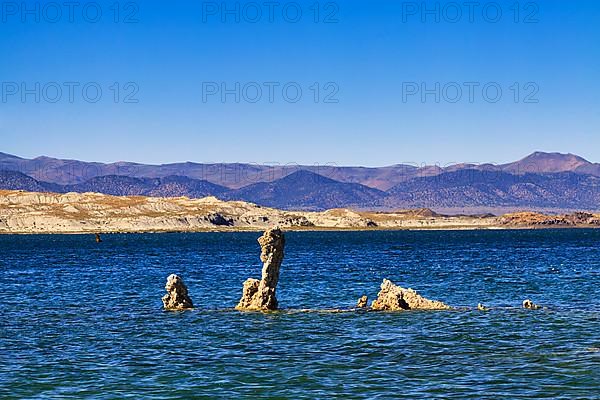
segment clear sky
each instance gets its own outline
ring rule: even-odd
[[[186,161],[207,162],[266,162],[379,166],[400,163],[506,162],[516,160],[535,150],[569,152],[600,162],[600,1],[592,0],[519,2],[511,1],[481,2],[470,7],[464,2],[343,1],[333,2],[252,2],[153,1],[111,2],[80,2],[78,7],[59,6],[62,2],[2,2],[0,13],[0,82],[0,151],[27,157],[43,155],[106,162],[124,160],[151,163]]]

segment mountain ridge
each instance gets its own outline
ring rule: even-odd
[[[300,170],[273,182],[262,182],[250,185],[225,194],[225,199],[247,201],[269,207],[274,207],[284,209],[313,209],[318,210],[352,206],[363,206],[367,204],[377,204],[386,194],[382,191],[356,183],[340,182],[306,170]]]
[[[569,153],[559,153],[555,152],[549,153],[537,151],[515,162],[501,165],[500,166],[503,171],[526,173],[571,172],[575,171],[579,168],[593,164],[582,157]]]
[[[455,171],[415,178],[399,183],[386,192],[356,183],[341,182],[307,171],[299,171],[270,182],[260,182],[237,189],[231,189],[204,181],[186,177],[172,176],[161,178],[141,178],[113,175],[92,178],[85,182],[72,185],[62,185],[40,181],[16,171],[0,171],[0,189],[63,193],[72,192],[85,193],[89,192],[121,196],[135,196],[203,198],[213,196],[226,200],[238,200],[286,210],[322,210],[336,208],[349,208],[367,210],[390,210],[406,208],[429,208],[433,210],[454,209],[492,209],[513,210],[530,209],[585,210],[591,211],[600,209],[600,177],[572,172],[517,174],[495,170],[462,169]]]
[[[0,170],[8,170],[21,172],[40,181],[65,185],[83,183],[97,176],[118,175],[139,178],[164,178],[168,176],[182,176],[205,181],[232,189],[238,189],[255,183],[275,181],[300,170],[306,170],[340,182],[361,184],[376,189],[385,191],[400,183],[419,177],[433,176],[464,169],[493,170],[510,172],[515,174],[557,172],[572,172],[589,175],[600,176],[600,164],[590,162],[581,157],[571,154],[535,152],[517,161],[504,164],[484,164],[462,163],[445,166],[400,164],[381,167],[342,166],[332,165],[298,165],[294,164],[282,165],[264,165],[245,163],[205,163],[187,162],[153,165],[123,161],[112,163],[103,163],[61,159],[43,156],[32,159],[27,159],[0,152]]]

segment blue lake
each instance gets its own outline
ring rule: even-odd
[[[267,314],[233,312],[246,277],[260,277],[258,233],[227,233],[104,235],[102,244],[95,243],[93,235],[57,236],[0,236],[0,398],[66,398],[139,399],[196,398],[385,399],[468,398],[473,399],[600,398],[600,230],[526,230],[518,231],[289,232],[278,292],[281,312]],[[454,306],[472,307],[460,311],[383,313],[367,312],[298,312],[302,309],[352,308],[363,293],[374,299],[383,277]],[[165,278],[173,272],[183,276],[197,309],[185,312],[162,312]],[[519,308],[525,297],[547,308],[536,311]],[[496,309],[484,313],[472,309],[479,302]]]

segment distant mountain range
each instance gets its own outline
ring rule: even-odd
[[[323,209],[343,207],[370,209],[422,208],[443,209],[475,208],[480,209],[540,208],[562,210],[584,209],[600,210],[600,165],[571,154],[536,152],[518,161],[507,164],[457,164],[443,168],[436,166],[419,167],[403,164],[378,168],[325,166],[271,166],[248,164],[208,164],[186,163],[159,165],[148,165],[122,162],[111,164],[96,163],[40,157],[30,160],[0,152],[0,189],[58,192],[96,192],[114,195],[137,195],[171,197],[183,196],[198,198],[212,195],[227,200],[243,200],[266,206],[284,209]]]
[[[240,189],[230,191],[224,195],[225,199],[247,201],[261,205],[283,209],[328,209],[342,207],[349,205],[355,205],[366,208],[370,204],[378,207],[386,196],[385,192],[356,183],[339,182],[308,171],[297,171],[285,177],[272,182],[263,182],[250,185]]]

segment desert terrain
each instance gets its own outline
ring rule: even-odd
[[[167,198],[135,196],[113,196],[95,193],[68,193],[64,194],[15,191],[0,191],[0,233],[98,233],[121,232],[173,232],[263,230],[274,225],[289,230],[444,229],[492,229],[554,227],[600,227],[600,215],[581,212],[562,215],[548,215],[529,211],[500,215],[441,215],[428,209],[402,210],[391,212],[372,212],[347,209],[334,209],[320,212],[300,211],[284,211],[239,201],[223,201],[213,197],[190,199],[185,197]]]

